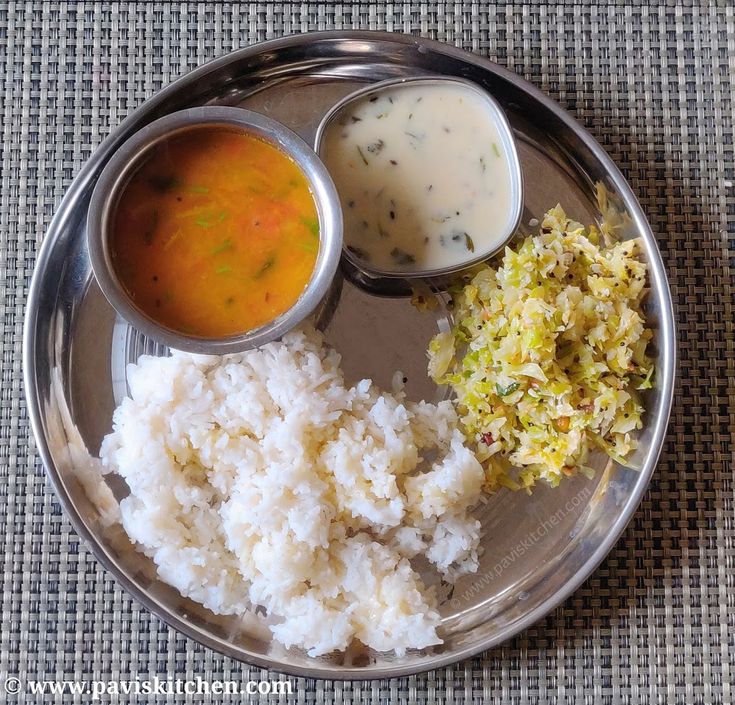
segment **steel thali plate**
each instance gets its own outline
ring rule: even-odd
[[[675,334],[671,300],[661,258],[643,213],[627,183],[600,146],[566,112],[523,79],[489,61],[444,44],[409,36],[372,32],[332,32],[290,36],[239,50],[192,71],[143,104],[106,139],[74,180],[49,229],[40,252],[28,302],[24,336],[24,375],[29,411],[41,458],[67,515],[98,558],[133,596],[173,627],[205,645],[237,659],[297,675],[332,678],[376,678],[413,673],[451,663],[498,644],[535,622],[570,595],[590,574],[614,545],[644,495],[662,446],[672,399],[675,356]],[[277,645],[256,617],[220,617],[184,597],[158,579],[152,562],[134,549],[120,527],[104,525],[95,501],[95,459],[101,439],[110,429],[113,409],[126,392],[125,365],[143,353],[165,353],[116,316],[94,282],[85,246],[85,218],[94,181],[115,149],[138,128],[173,110],[204,104],[241,105],[281,121],[311,143],[320,118],[345,94],[370,82],[425,73],[463,77],[486,88],[506,110],[517,140],[524,174],[525,203],[521,232],[531,232],[529,222],[559,202],[573,219],[588,223],[615,217],[626,237],[642,237],[652,285],[646,307],[655,334],[656,384],[646,398],[645,428],[631,470],[600,460],[594,479],[574,478],[553,489],[540,485],[531,497],[500,492],[478,509],[485,535],[479,572],[461,579],[452,592],[440,591],[443,645],[399,657],[361,649],[316,658]],[[387,388],[396,369],[407,375],[409,398],[435,400],[441,393],[426,376],[426,344],[444,321],[441,314],[420,313],[404,298],[378,297],[343,280],[335,286],[326,324],[327,339],[340,350],[348,379],[370,377]],[[127,493],[123,482],[109,481],[118,500]]]

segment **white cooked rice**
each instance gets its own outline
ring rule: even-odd
[[[442,642],[436,632],[439,621],[434,593],[425,587],[408,560],[421,552],[449,580],[476,570],[480,525],[468,512],[480,497],[484,470],[464,444],[451,403],[408,403],[399,389],[387,394],[365,380],[352,387],[346,386],[339,366],[340,358],[313,328],[303,328],[257,350],[219,358],[176,353],[170,358],[145,357],[127,370],[131,394],[114,413],[114,431],[104,439],[100,455],[107,471],[119,472],[131,489],[121,504],[122,523],[128,534],[156,564],[161,579],[218,614],[239,614],[262,604],[273,619],[272,633],[281,644],[306,648],[311,656],[345,649],[354,638],[377,650],[401,652]]]

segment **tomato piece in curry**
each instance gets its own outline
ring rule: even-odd
[[[137,307],[151,318],[177,332],[204,337],[224,337],[249,331],[278,317],[296,302],[311,278],[319,247],[319,229],[316,205],[305,176],[292,159],[272,145],[244,131],[206,125],[172,137],[155,146],[125,188],[117,206],[111,244],[112,261],[119,278]]]

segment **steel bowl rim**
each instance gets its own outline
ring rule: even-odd
[[[199,106],[172,112],[145,125],[122,143],[108,161],[96,182],[87,213],[87,246],[93,272],[99,286],[108,301],[117,312],[137,329],[152,339],[169,347],[196,353],[217,355],[245,351],[277,339],[304,320],[316,307],[325,295],[337,270],[342,248],[342,213],[336,189],[326,168],[311,147],[290,129],[273,119],[245,108],[222,106]],[[263,139],[291,159],[307,178],[317,209],[320,229],[319,249],[311,276],[300,296],[291,307],[271,321],[243,333],[219,337],[191,336],[162,325],[135,305],[118,278],[111,257],[110,240],[114,210],[131,177],[155,146],[179,134],[208,127],[234,128]]]
[[[625,199],[630,213],[651,249],[649,267],[663,302],[660,321],[662,362],[657,374],[663,403],[652,437],[653,449],[640,470],[641,479],[608,534],[573,580],[568,581],[557,594],[497,634],[466,647],[427,659],[418,665],[389,667],[368,671],[355,667],[337,671],[328,668],[291,666],[275,659],[245,652],[215,637],[198,633],[198,628],[173,614],[130,580],[88,528],[64,490],[63,481],[54,464],[44,426],[36,377],[34,333],[42,291],[40,274],[48,264],[56,235],[94,180],[97,169],[124,136],[169,98],[194,80],[205,77],[236,60],[250,57],[266,50],[276,51],[303,43],[304,37],[299,34],[285,36],[245,47],[208,62],[175,80],[152,97],[125,119],[99,146],[85,164],[59,205],[39,250],[27,300],[23,337],[23,378],[31,426],[46,473],[69,520],[95,556],[126,590],[166,624],[207,647],[234,659],[298,677],[327,678],[338,680],[361,680],[417,674],[469,658],[514,636],[546,615],[571,595],[591,574],[610,551],[630,521],[646,490],[661,453],[673,399],[677,345],[673,302],[664,267],[655,238],[638,201],[617,167],[601,146],[566,110],[525,79],[492,61],[439,41],[389,32],[364,30],[309,32],[309,42],[352,40],[399,44],[437,53],[478,66],[514,85],[558,117],[585,145],[603,165],[608,175]]]
[[[520,223],[524,204],[523,189],[523,175],[516,142],[510,122],[502,107],[493,95],[473,81],[459,77],[436,74],[421,74],[415,76],[392,78],[381,81],[359,88],[345,96],[332,106],[319,122],[314,139],[314,150],[321,159],[321,150],[324,134],[329,125],[342,110],[351,103],[372,94],[396,87],[414,83],[453,83],[461,85],[478,94],[490,107],[490,111],[497,122],[509,160],[511,187],[514,197],[506,234],[497,245],[478,254],[460,264],[421,270],[385,270],[375,267],[354,256],[343,240],[343,255],[356,268],[372,278],[395,279],[423,279],[441,277],[461,271],[489,259],[502,250],[512,239]]]

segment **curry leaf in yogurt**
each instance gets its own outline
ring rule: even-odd
[[[395,246],[391,251],[391,256],[395,262],[397,264],[401,266],[409,265],[415,263],[415,257],[411,254]]]
[[[359,144],[356,148],[365,166],[366,164],[366,167],[369,163],[364,154]]]
[[[379,154],[385,145],[384,140],[380,139],[368,145],[367,148],[368,152],[375,154]]]
[[[369,261],[370,258],[367,252],[363,249],[352,245],[347,245],[347,249],[351,252],[357,257],[365,261]]]

